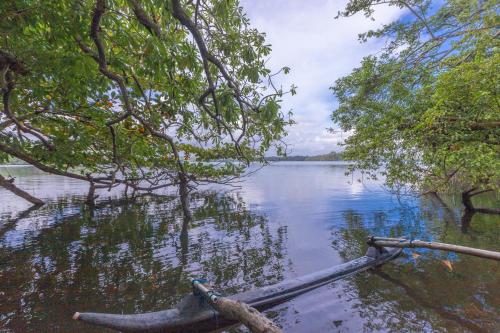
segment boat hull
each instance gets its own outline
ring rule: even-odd
[[[187,295],[176,308],[157,312],[127,315],[92,313],[77,313],[75,319],[81,320],[87,323],[106,327],[124,332],[163,332],[167,333],[190,332],[207,332],[236,323],[224,319],[206,302],[194,295]],[[357,259],[313,273],[281,282],[277,284],[229,296],[227,298],[241,301],[261,311],[311,290],[353,274],[381,265],[395,258],[401,253],[402,249],[394,248],[389,249],[379,248],[369,248],[366,255]]]

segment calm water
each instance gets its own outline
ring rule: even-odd
[[[208,190],[192,198],[194,222],[184,225],[179,204],[175,199],[142,198],[134,202],[115,200],[120,193],[103,191],[96,209],[92,210],[82,204],[88,186],[84,183],[41,173],[29,167],[0,167],[0,174],[16,176],[16,185],[50,202],[38,210],[28,210],[29,204],[0,188],[0,332],[104,332],[70,319],[75,311],[126,313],[153,311],[172,307],[183,294],[190,292],[189,278],[204,277],[226,294],[246,290],[319,270],[361,256],[366,249],[365,240],[368,235],[404,236],[466,245],[500,251],[500,216],[475,214],[470,221],[461,221],[459,203],[455,197],[444,198],[444,204],[433,198],[398,198],[385,191],[378,182],[350,183],[351,178],[344,176],[345,166],[333,163],[281,162],[267,167],[247,178],[240,188],[228,192]],[[378,270],[359,274],[312,291],[272,309],[269,314],[288,332],[500,332],[500,263],[459,255],[421,250],[409,252]],[[499,198],[485,196],[476,202],[483,206],[499,206]],[[452,270],[446,267],[442,260],[451,261]]]

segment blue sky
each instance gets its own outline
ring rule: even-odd
[[[291,66],[291,74],[279,78],[279,83],[288,88],[292,83],[298,86],[297,95],[285,97],[283,103],[284,111],[292,110],[297,124],[289,129],[289,135],[286,140],[290,147],[291,154],[319,154],[342,149],[337,145],[349,134],[340,132],[331,135],[326,129],[334,125],[330,119],[331,112],[335,108],[336,102],[329,88],[334,84],[335,80],[350,73],[353,68],[357,67],[363,57],[378,52],[385,42],[380,39],[361,44],[358,40],[358,34],[392,21],[404,14],[401,9],[385,6],[378,6],[373,21],[361,14],[353,17],[334,19],[338,11],[343,9],[348,0],[307,0],[241,0],[253,27],[267,34],[267,41],[271,44],[273,50],[267,65],[274,71],[284,66]]]

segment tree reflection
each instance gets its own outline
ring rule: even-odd
[[[467,233],[471,223],[472,219],[476,212],[468,210],[464,210],[464,211],[461,218],[461,230],[463,233]]]
[[[392,283],[396,286],[402,288],[409,297],[414,301],[423,307],[426,308],[432,309],[441,317],[448,320],[452,320],[456,322],[460,325],[474,332],[487,332],[487,330],[483,329],[472,321],[461,317],[452,311],[439,307],[439,306],[429,302],[429,301],[421,291],[413,289],[408,285],[402,281],[394,278],[379,269],[374,269],[372,273],[385,280]]]
[[[33,219],[50,219],[58,221],[35,231],[24,232],[12,230],[0,238],[0,326],[17,331],[75,331],[77,327],[71,320],[71,315],[75,310],[126,313],[154,311],[171,307],[185,294],[190,292],[190,278],[202,276],[227,293],[275,282],[283,278],[286,228],[272,229],[264,218],[247,210],[241,198],[236,195],[205,193],[193,198],[193,221],[184,221],[179,201],[141,198],[133,202],[112,203],[91,208],[84,205],[73,207],[73,214],[68,213],[67,203],[48,205],[37,211]],[[15,238],[16,242],[8,242]]]
[[[493,332],[498,331],[498,310],[500,306],[500,278],[498,262],[468,256],[420,249],[407,252],[399,259],[392,263],[385,264],[372,274],[359,274],[350,278],[348,282],[358,300],[354,308],[362,319],[365,331],[452,331]],[[369,235],[402,236],[423,234],[438,241],[494,250],[498,248],[498,220],[479,214],[473,217],[483,219],[475,222],[465,235],[458,224],[439,221],[442,212],[430,212],[426,210],[428,206],[422,205],[417,216],[413,218],[401,217],[397,224],[391,222],[386,214],[377,213],[363,214],[352,211],[345,211],[343,215],[346,228],[332,232],[333,241],[332,245],[347,260],[363,254],[367,247],[366,240]],[[441,262],[446,259],[452,262],[451,271]]]
[[[0,237],[4,235],[6,232],[15,227],[18,222],[28,217],[31,213],[35,211],[41,207],[40,205],[33,205],[28,208],[18,213],[16,217],[9,219],[7,219],[0,224]]]

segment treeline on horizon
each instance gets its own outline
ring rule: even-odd
[[[303,155],[283,156],[279,156],[265,157],[266,161],[341,161],[343,160],[342,153],[340,152],[331,152],[329,153],[320,155],[308,156]]]
[[[279,156],[272,156],[264,158],[267,161],[343,161],[342,152],[329,152],[331,153],[310,156],[306,155],[299,155],[283,156],[285,157]],[[17,158],[12,158],[6,162],[0,165],[29,165],[26,162]]]
[[[343,161],[342,152],[329,152],[331,153],[310,156],[306,155],[301,155],[283,156],[285,157],[280,156],[276,156],[266,157],[265,160],[270,162],[279,161]],[[0,165],[30,165],[24,161],[17,158],[12,158],[6,162]]]

